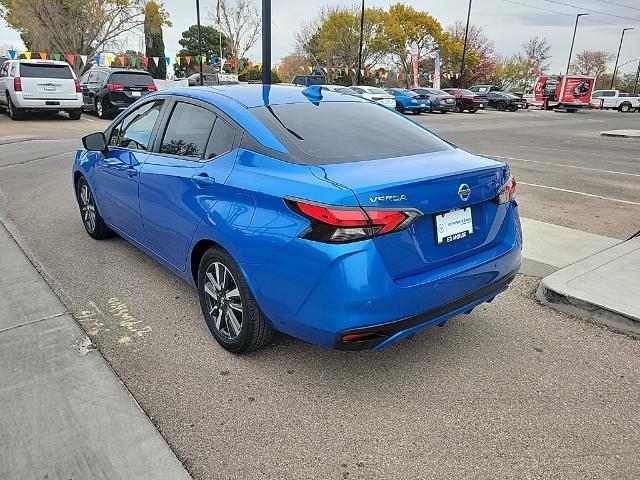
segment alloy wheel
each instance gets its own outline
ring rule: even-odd
[[[95,206],[91,192],[87,184],[82,184],[80,192],[80,207],[83,221],[86,227],[89,232],[94,232],[96,228],[96,211]]]
[[[205,275],[204,293],[205,301],[209,314],[214,321],[216,330],[225,338],[229,340],[233,340],[241,333],[243,321],[243,305],[239,290],[235,279],[227,267],[222,262],[213,262],[207,269]]]
[[[98,100],[96,100],[96,112],[99,118],[103,118],[104,114],[104,107],[102,102]]]

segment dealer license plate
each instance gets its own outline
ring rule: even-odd
[[[480,108],[484,107],[484,104],[482,103],[480,104],[479,105]]]
[[[135,91],[131,92],[133,94],[131,95],[135,97],[139,97],[141,96],[141,92],[139,91]]]
[[[55,85],[49,84],[45,84],[44,86],[44,90],[49,91],[55,91],[56,89]]]
[[[473,233],[473,224],[471,210],[471,206],[466,208],[453,210],[443,213],[434,215],[436,227],[437,243],[439,245],[448,243],[465,238]]]

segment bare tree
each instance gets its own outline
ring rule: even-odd
[[[222,33],[229,41],[231,53],[236,60],[234,70],[236,74],[239,72],[239,65],[240,61],[255,44],[260,37],[261,33],[261,16],[252,2],[248,0],[218,0],[215,12],[210,12],[210,21],[215,24]]]
[[[142,14],[145,0],[76,0],[72,2],[65,0],[0,0],[0,14],[9,26],[19,32],[27,48],[33,51],[44,51],[63,54],[70,53],[91,57],[101,50],[116,49],[119,37],[140,28],[144,20]],[[75,67],[79,71],[82,67],[77,61]]]
[[[575,74],[588,75],[599,77],[607,71],[607,64],[614,59],[614,55],[607,51],[595,50],[584,50],[576,55],[570,67],[570,71]]]

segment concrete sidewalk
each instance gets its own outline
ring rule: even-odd
[[[581,231],[530,219],[522,218],[521,221],[524,239],[522,265],[520,272],[528,275],[542,278],[560,269],[619,244],[621,240]]]
[[[186,480],[190,477],[153,425],[99,353],[95,351],[79,326],[12,239],[0,223],[0,352],[0,427],[2,447],[0,451],[0,479],[26,479],[159,480]]]
[[[547,305],[564,312],[598,323],[604,324],[616,330],[640,336],[640,237],[636,237],[564,268],[542,279],[537,294],[538,298]]]

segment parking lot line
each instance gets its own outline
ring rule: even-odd
[[[496,155],[486,155],[494,158],[533,163],[555,166],[578,169],[591,171],[603,173],[613,174],[636,177],[640,177],[640,174],[599,169],[594,168],[577,166],[565,164],[561,164],[536,160],[519,158],[517,157],[511,157]]]
[[[561,188],[542,185],[530,183],[519,181],[518,184],[521,185],[531,186],[535,187],[542,188],[569,193],[611,201],[621,203],[640,206],[640,202],[635,202],[626,200],[618,199],[611,197],[604,196],[582,192]]]

